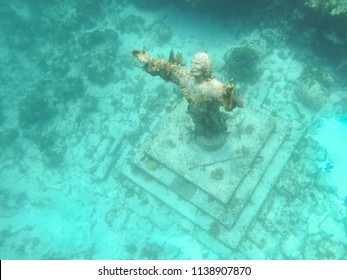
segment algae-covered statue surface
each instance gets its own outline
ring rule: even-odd
[[[194,131],[196,143],[201,147],[208,150],[214,150],[219,148],[225,141],[227,134],[227,129],[225,121],[225,115],[219,110],[222,105],[226,111],[230,111],[237,107],[242,107],[242,100],[235,98],[235,87],[233,81],[224,84],[212,76],[212,64],[209,55],[201,52],[194,55],[189,68],[185,66],[185,62],[180,54],[175,55],[171,51],[169,60],[165,60],[152,57],[144,50],[132,50],[132,55],[141,62],[145,71],[154,76],[159,76],[166,81],[170,81],[180,86],[182,92],[188,103],[188,111],[194,123]]]

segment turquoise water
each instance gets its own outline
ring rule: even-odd
[[[231,5],[216,1],[54,1],[48,4],[41,1],[3,1],[0,5],[0,233],[0,259],[347,259],[347,151],[346,32],[343,27],[347,17],[344,0],[335,10],[324,9],[310,1],[267,1],[257,4],[252,1],[236,1]],[[236,166],[240,181],[246,182],[247,174],[258,174],[259,183],[246,199],[227,204],[228,211],[241,211],[233,226],[226,228],[221,214],[205,208],[215,197],[200,201],[195,195],[202,185],[213,190],[213,186],[235,187],[228,179],[230,169],[212,168],[211,163],[217,161],[213,153],[203,151],[203,162],[194,163],[202,173],[195,177],[182,171],[176,179],[155,160],[145,158],[142,172],[128,168],[147,140],[158,132],[156,124],[169,115],[184,98],[178,86],[147,74],[129,51],[143,48],[154,57],[168,59],[171,50],[181,53],[189,68],[194,53],[207,51],[213,64],[213,73],[223,84],[233,78],[239,95],[243,98],[245,108],[228,112],[228,130],[239,133],[237,143],[240,150],[263,143],[268,151],[244,167]],[[270,123],[247,116],[247,112],[258,112],[260,116],[269,116],[276,121],[273,140],[244,141],[253,130],[260,135]],[[169,167],[180,163],[179,146],[168,140],[159,150],[162,155],[172,155]],[[236,126],[238,117],[248,126]],[[292,128],[290,136],[286,139],[287,126]]]
[[[324,167],[327,171],[331,173],[331,177],[332,183],[336,186],[336,190],[337,194],[341,197],[347,197],[347,190],[345,169],[347,165],[346,156],[347,152],[347,148],[345,144],[347,140],[347,123],[345,117],[335,117],[337,118],[324,119],[322,126],[318,133],[315,137],[318,142],[325,147],[327,151],[328,161]]]

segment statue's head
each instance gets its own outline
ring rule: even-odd
[[[211,60],[208,54],[203,52],[199,52],[193,56],[191,63],[190,74],[198,81],[204,81],[210,79],[212,75],[212,65]]]

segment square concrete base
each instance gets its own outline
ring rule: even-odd
[[[257,157],[264,144],[276,126],[276,122],[273,118],[266,114],[250,109],[237,110],[232,114],[227,122],[229,133],[225,144],[218,151],[208,151],[204,150],[197,145],[193,138],[193,124],[187,112],[187,102],[181,102],[171,114],[159,124],[153,133],[145,144],[144,152],[177,174],[192,182],[202,190],[215,199],[223,203],[227,203],[242,180],[249,171],[251,165]]]
[[[227,123],[229,131],[226,143],[218,151],[206,151],[202,149],[193,141],[193,124],[187,112],[187,104],[184,100],[176,106],[171,113],[162,119],[154,128],[145,141],[138,146],[120,165],[120,169],[126,177],[178,212],[185,218],[189,220],[205,233],[204,243],[218,242],[231,249],[236,248],[263,204],[302,134],[305,130],[299,123],[286,120],[278,116],[271,115],[268,111],[249,108],[237,110],[231,113]]]

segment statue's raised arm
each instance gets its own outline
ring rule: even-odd
[[[132,55],[136,58],[143,64],[143,68],[145,71],[153,76],[159,76],[166,81],[170,81],[180,86],[180,79],[179,77],[185,69],[180,69],[184,66],[177,63],[172,51],[169,60],[165,60],[149,56],[149,55],[145,49],[140,50],[131,50]]]

